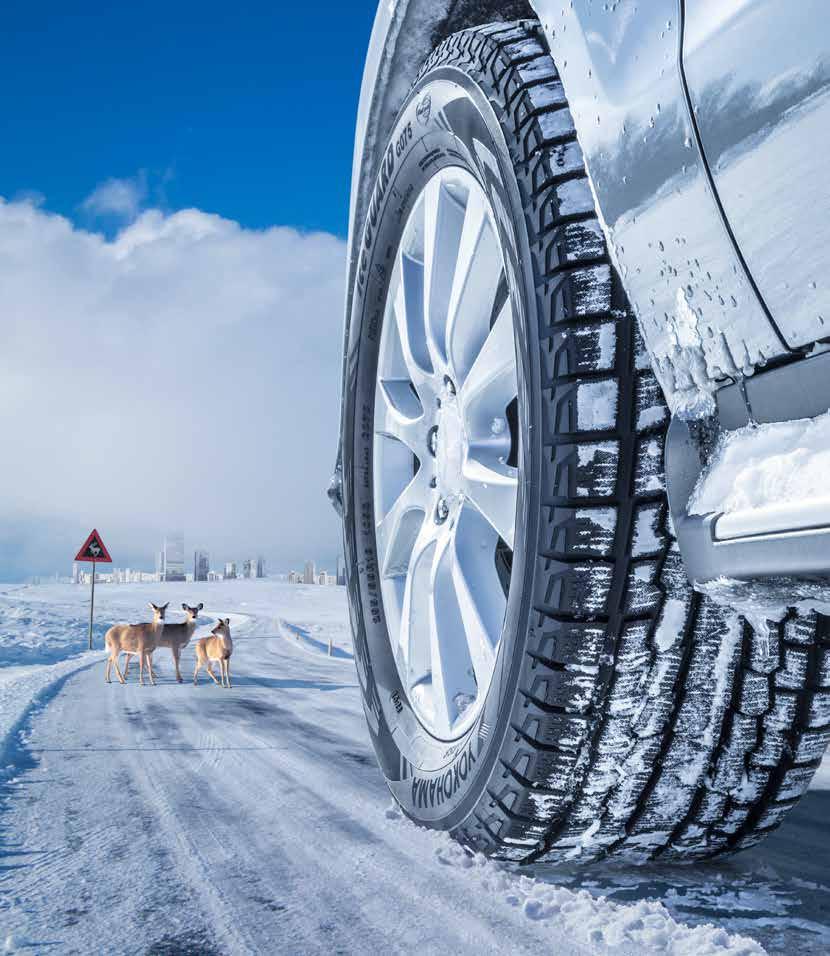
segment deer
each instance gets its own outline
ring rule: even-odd
[[[148,665],[151,685],[155,683],[152,667],[152,655],[165,627],[164,620],[168,604],[159,607],[151,602],[149,605],[153,612],[153,622],[129,625],[125,624],[115,625],[108,630],[105,636],[105,646],[109,653],[106,669],[105,679],[107,683],[111,683],[111,671],[113,663],[119,680],[122,685],[127,682],[120,670],[118,660],[121,653],[129,655],[135,654],[139,656],[140,677],[139,684],[144,685],[144,665]]]
[[[194,685],[198,684],[198,677],[200,669],[206,666],[208,674],[217,686],[232,688],[229,664],[233,648],[230,631],[230,618],[220,619],[218,624],[213,629],[210,636],[198,640],[195,645],[196,657],[196,666],[193,679]],[[221,683],[216,677],[211,665],[216,661],[220,662],[221,676]]]
[[[189,606],[183,602],[182,607],[187,619],[181,623],[166,624],[156,644],[156,648],[165,647],[170,648],[174,662],[177,681],[182,684],[183,680],[180,669],[180,658],[182,650],[187,646],[197,625],[196,620],[204,605],[200,603],[194,607]],[[127,652],[124,673],[125,680],[127,678],[131,654]]]

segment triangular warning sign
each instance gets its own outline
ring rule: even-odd
[[[94,529],[90,534],[76,556],[74,561],[100,562],[111,563],[112,560],[98,532]]]

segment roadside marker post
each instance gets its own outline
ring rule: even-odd
[[[93,529],[75,558],[75,562],[88,562],[92,563],[91,584],[91,595],[88,640],[88,649],[93,650],[93,640],[92,636],[94,607],[95,573],[96,563],[112,563],[112,559],[97,530]]]

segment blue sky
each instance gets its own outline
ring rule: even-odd
[[[118,566],[150,568],[165,531],[182,529],[187,551],[207,547],[215,564],[263,552],[273,570],[287,570],[312,557],[331,568],[341,546],[339,525],[325,495],[337,445],[345,252],[354,122],[375,0],[225,3],[149,0],[145,2],[4,2],[0,49],[0,255],[0,424],[7,466],[0,471],[0,582],[69,570],[72,556],[92,526],[98,526]]]
[[[345,234],[353,131],[362,65],[376,6],[374,0],[319,0],[315,3],[255,2],[222,3],[186,0],[148,0],[139,4],[64,0],[4,2],[0,50],[0,195],[10,198],[31,193],[45,197],[45,207],[88,225],[81,203],[102,180],[144,176],[148,203],[170,209],[197,207],[257,229],[278,223]]]

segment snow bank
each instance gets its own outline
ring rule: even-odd
[[[612,952],[664,954],[671,956],[719,956],[754,956],[765,953],[763,947],[752,939],[728,933],[725,929],[708,924],[691,927],[677,922],[661,903],[646,899],[629,904],[613,903],[603,896],[596,897],[586,890],[574,890],[531,876],[521,875],[514,867],[489,860],[481,854],[472,854],[442,834],[435,834],[435,859],[438,864],[464,871],[465,881],[472,880],[485,892],[503,905],[522,913],[525,918],[535,924],[549,924],[552,943],[562,944],[563,936],[584,945],[590,952]],[[385,812],[388,820],[403,819],[395,806]]]
[[[28,767],[27,761],[20,759],[25,747],[26,727],[32,714],[47,704],[58,692],[68,677],[80,670],[93,665],[101,659],[101,654],[89,653],[51,665],[8,667],[0,671],[0,789],[13,782],[16,776]]]
[[[690,499],[688,510],[690,514],[726,513],[801,502],[830,495],[827,476],[830,471],[830,411],[816,418],[746,427],[727,433],[709,466],[701,477]]]

